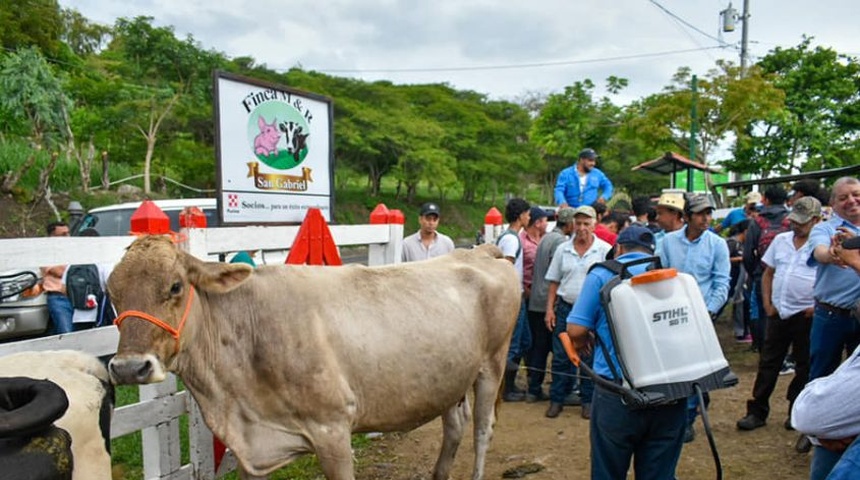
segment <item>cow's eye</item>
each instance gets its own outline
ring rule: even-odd
[[[170,294],[174,296],[180,294],[182,290],[182,284],[179,282],[177,282],[172,285],[170,290]]]

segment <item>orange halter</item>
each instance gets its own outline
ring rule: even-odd
[[[114,324],[119,328],[122,322],[129,317],[139,318],[150,322],[166,331],[174,338],[176,343],[175,352],[179,352],[179,338],[188,317],[194,295],[194,287],[190,284],[190,289],[185,309],[177,329],[157,318],[144,312],[135,310],[128,310],[123,312],[114,320]]]

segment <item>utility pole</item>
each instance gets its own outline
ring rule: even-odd
[[[696,157],[695,155],[697,146],[697,96],[697,76],[693,74],[691,81],[691,91],[692,95],[691,108],[691,120],[689,144],[689,159],[695,161]],[[693,184],[694,182],[694,172],[693,168],[687,168],[687,192],[694,192]]]
[[[738,19],[742,21],[742,34],[740,58],[740,62],[741,76],[745,76],[748,57],[748,44],[749,8],[749,0],[744,0],[743,5],[743,12],[739,15],[730,3],[726,9],[720,12],[723,22],[723,32],[733,32],[735,29],[735,24]]]
[[[746,67],[748,55],[748,42],[749,20],[749,0],[744,0],[742,16],[742,35],[740,59],[741,76],[745,76],[746,72]]]

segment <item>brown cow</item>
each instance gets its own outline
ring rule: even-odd
[[[441,415],[444,433],[442,449],[434,469],[434,479],[447,479],[470,412],[469,402],[463,401],[469,389],[474,389],[474,442],[476,446],[473,478],[480,480],[495,418],[495,404],[506,361],[506,353],[519,308],[520,288],[517,273],[494,246],[460,251],[428,261],[380,267],[267,266],[254,270],[243,264],[205,263],[176,248],[167,238],[154,236],[137,239],[113,271],[107,286],[120,314],[120,340],[117,354],[108,367],[116,383],[161,382],[167,370],[177,373],[200,405],[207,424],[237,456],[243,478],[266,475],[304,453],[316,452],[327,479],[354,479],[351,432],[411,430]]]

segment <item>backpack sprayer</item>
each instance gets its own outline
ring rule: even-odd
[[[573,363],[593,379],[596,385],[620,396],[625,404],[632,409],[648,408],[683,400],[692,395],[698,395],[703,406],[703,392],[734,386],[739,380],[731,370],[724,356],[702,295],[694,278],[673,268],[661,269],[659,257],[647,257],[627,263],[610,260],[595,265],[591,268],[607,268],[616,275],[601,289],[600,295],[621,371],[617,372],[604,343],[597,336],[597,343],[602,349],[616,382],[598,375],[580,359],[566,331],[559,335],[566,352]],[[704,406],[702,412],[705,429],[715,460],[718,478],[722,478],[722,470]],[[635,276],[630,273],[629,266],[653,263],[657,268]]]

